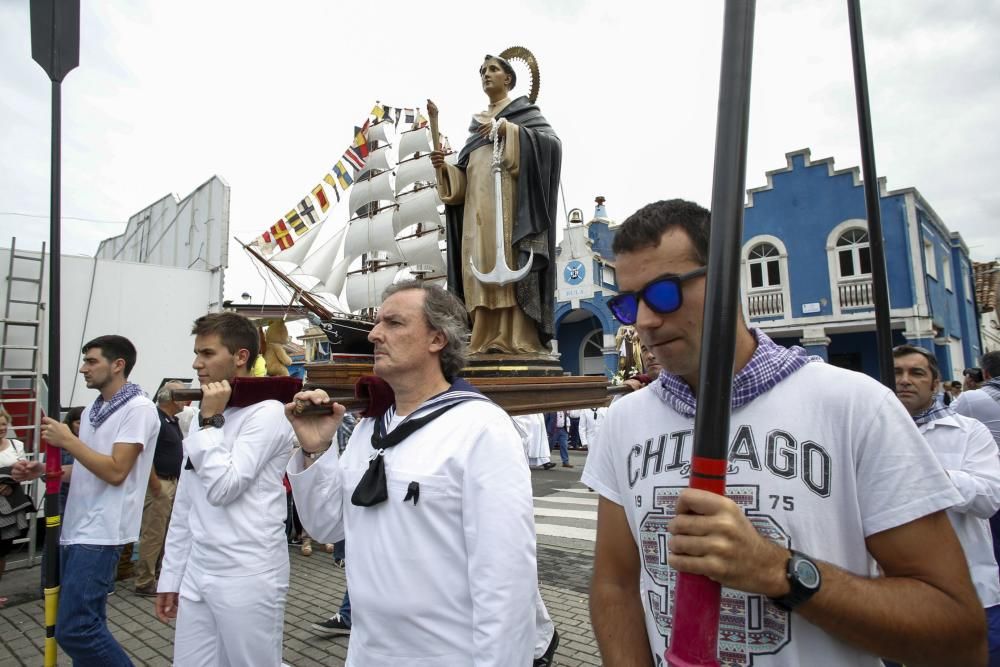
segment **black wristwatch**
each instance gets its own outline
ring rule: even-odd
[[[808,555],[792,550],[786,568],[786,574],[790,587],[789,593],[779,598],[770,598],[775,604],[786,611],[791,611],[809,599],[820,590],[822,580],[820,570],[814,561]]]
[[[220,413],[209,417],[199,419],[199,423],[200,427],[205,428],[207,427],[222,428],[225,422],[224,415]]]

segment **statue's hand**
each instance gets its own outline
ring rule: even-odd
[[[430,161],[433,167],[436,169],[442,168],[445,163],[445,155],[443,151],[439,150],[435,150],[430,153]]]
[[[437,119],[438,115],[438,108],[435,103],[431,100],[427,98],[427,109],[428,115],[430,119]]]
[[[482,138],[489,140],[492,128],[492,123],[482,123],[476,132]],[[500,119],[498,122],[498,134],[502,136],[505,131],[506,119]]]

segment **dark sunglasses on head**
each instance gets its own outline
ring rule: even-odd
[[[682,304],[682,283],[689,279],[700,276],[706,273],[708,267],[701,267],[687,273],[679,275],[663,275],[651,281],[639,290],[632,292],[622,292],[608,300],[608,305],[613,315],[622,323],[628,325],[636,324],[639,303],[640,299],[644,301],[650,309],[659,314],[669,314],[679,309]]]

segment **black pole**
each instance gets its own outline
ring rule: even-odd
[[[869,236],[879,369],[880,381],[891,390],[895,390],[890,309],[884,241],[880,213],[880,199],[874,151],[860,6],[859,0],[848,0],[848,13],[852,50],[852,56],[862,167]]]
[[[743,222],[755,0],[726,0],[711,205],[711,231],[701,347],[701,356],[690,487],[724,494],[727,462],[736,330],[740,325],[739,280]],[[718,665],[717,648],[721,592],[719,584],[703,576],[678,573],[671,639],[666,659],[671,666]]]
[[[60,334],[61,202],[61,82],[68,73],[79,64],[80,0],[30,0],[30,23],[32,58],[43,68],[52,82],[50,226],[50,252],[49,299],[46,313],[48,322],[48,397],[47,416],[57,420],[61,417],[60,384]],[[57,663],[57,648],[55,634],[60,578],[59,542],[61,523],[60,490],[61,474],[61,450],[46,444],[46,488],[45,511],[46,518],[45,567],[45,619],[46,633],[44,663],[45,667],[54,667]]]
[[[49,350],[48,381],[48,416],[54,419],[61,418],[60,381],[60,337],[61,233],[61,82],[52,81],[52,141],[51,145],[50,242],[49,308],[47,313]],[[55,640],[55,625],[60,585],[60,559],[59,546],[62,513],[60,493],[61,475],[61,449],[46,445],[46,495],[45,499],[46,533],[45,611],[46,633],[45,666],[56,665],[57,651]]]

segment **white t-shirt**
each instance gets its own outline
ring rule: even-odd
[[[118,487],[103,481],[78,461],[74,465],[60,541],[64,545],[77,544],[112,545],[126,544],[138,540],[144,500],[160,426],[160,421],[154,404],[145,396],[136,396],[112,414],[95,430],[90,423],[91,404],[82,412],[79,439],[98,454],[111,455],[115,443],[133,443],[143,449],[125,480]]]
[[[307,469],[300,451],[289,461],[288,474],[302,524],[315,541],[332,542],[346,537],[347,577],[354,614],[347,666],[402,665],[413,667],[518,667],[532,664],[535,640],[536,557],[531,483],[521,439],[508,415],[492,403],[474,399],[453,408],[384,452],[388,500],[370,508],[352,505],[351,496],[369,464],[374,419],[359,421],[342,456],[332,448]],[[403,500],[414,481],[420,488],[417,502]]]
[[[12,466],[19,460],[25,460],[23,444],[20,440],[13,438],[8,438],[9,446],[3,450],[0,450],[0,467],[7,467]]]
[[[974,585],[984,607],[1000,605],[1000,576],[993,549],[993,542],[988,521],[1000,508],[1000,450],[985,426],[976,420],[956,414],[947,416],[920,426],[920,430],[962,497],[962,501],[947,512],[965,553]]]
[[[741,507],[761,534],[783,545],[866,577],[877,572],[866,547],[864,538],[956,504],[961,499],[895,395],[869,377],[820,363],[810,363],[747,405],[733,411],[731,420],[727,495]],[[623,506],[642,562],[641,593],[651,651],[662,663],[672,624],[672,591],[677,574],[667,565],[669,535],[666,529],[680,492],[688,486],[695,419],[679,415],[648,388],[620,398],[610,408],[581,480],[612,502]],[[837,640],[794,613],[785,612],[763,596],[723,588],[719,646],[723,664],[763,667],[881,665],[878,659]]]
[[[991,397],[984,389],[963,391],[952,405],[953,409],[960,415],[978,420],[988,428],[996,443],[1000,446],[1000,402]]]
[[[288,557],[284,531],[287,508],[283,477],[293,446],[293,432],[280,401],[270,400],[242,408],[227,407],[223,412],[225,422],[222,428],[193,428],[183,443],[194,469],[182,468],[166,542],[158,591],[178,593],[199,600],[199,591],[185,590],[184,585],[198,579],[186,575],[191,568],[217,576],[250,576],[287,565]]]

